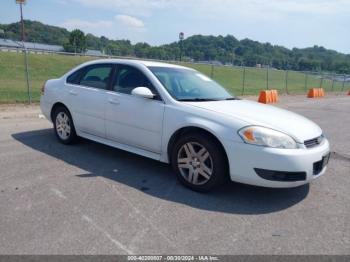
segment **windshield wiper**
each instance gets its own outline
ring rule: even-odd
[[[212,101],[220,101],[216,99],[202,98],[184,98],[182,99],[178,99],[178,101],[193,102],[197,102]]]
[[[242,100],[239,98],[235,97],[232,97],[228,98],[221,99],[205,98],[188,98],[178,99],[178,101],[193,102],[199,102],[212,101],[216,101],[233,100]]]

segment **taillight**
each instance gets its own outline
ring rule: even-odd
[[[45,82],[44,83],[41,89],[41,95],[44,95],[45,91],[45,86],[47,81]]]

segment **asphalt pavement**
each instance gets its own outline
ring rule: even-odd
[[[308,99],[303,96],[282,97],[281,102],[276,105],[304,115],[320,125],[330,141],[332,154],[327,173],[312,184],[290,189],[270,189],[230,183],[215,191],[207,194],[194,193],[180,185],[168,165],[83,139],[76,145],[66,146],[57,142],[50,123],[41,117],[39,106],[0,105],[0,254],[217,254],[350,254],[350,96],[340,95],[317,99]]]

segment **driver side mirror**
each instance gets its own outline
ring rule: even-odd
[[[145,87],[136,87],[138,88],[134,88],[131,93],[132,95],[141,97],[149,99],[153,99],[155,96],[149,88]]]

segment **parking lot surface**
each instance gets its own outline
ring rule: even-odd
[[[327,173],[310,185],[289,189],[269,189],[230,183],[215,191],[207,194],[194,193],[180,185],[169,166],[158,162],[86,140],[72,146],[65,146],[57,142],[50,123],[40,116],[39,106],[0,105],[0,254],[218,254],[350,254],[350,96],[333,96],[322,99],[307,99],[303,96],[281,97],[279,106],[301,114],[311,119],[321,126],[330,141],[332,154]]]

